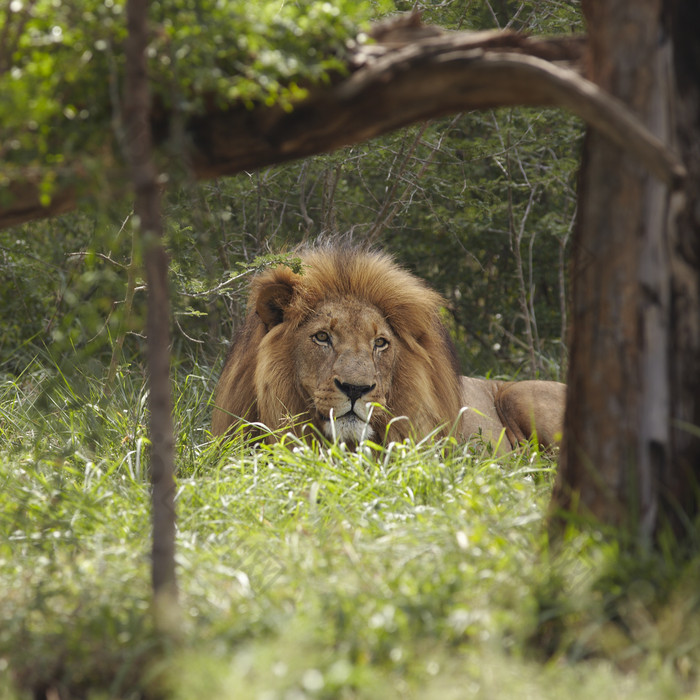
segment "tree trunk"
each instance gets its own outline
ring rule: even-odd
[[[700,43],[697,36],[700,23],[700,4],[695,0],[666,0],[665,17],[674,41],[673,65],[676,91],[675,108],[677,148],[683,155],[688,173],[683,193],[672,204],[679,209],[675,229],[671,231],[671,345],[673,352],[670,387],[672,411],[671,441],[673,462],[662,476],[668,497],[667,510],[679,508],[682,525],[700,513],[700,402]]]
[[[582,3],[589,27],[591,79],[627,104],[654,134],[673,147],[679,136],[695,144],[696,162],[686,157],[686,164],[695,170],[688,180],[685,202],[597,131],[587,133],[580,180],[578,217],[573,246],[572,279],[572,324],[567,416],[558,477],[553,500],[554,508],[577,509],[625,532],[637,543],[649,543],[665,523],[680,524],[678,516],[693,516],[697,510],[697,498],[689,479],[700,464],[700,439],[678,421],[697,426],[700,391],[700,298],[698,294],[698,220],[692,221],[691,213],[698,210],[697,171],[698,124],[697,119],[698,66],[679,66],[684,38],[670,34],[662,0],[589,0]],[[674,91],[674,71],[686,70],[695,102]],[[689,101],[696,113],[686,115],[693,128],[676,125],[675,104]],[[682,0],[672,5],[670,14],[697,13],[695,0]],[[687,42],[695,41],[685,26]],[[692,151],[681,145],[681,152],[687,156]],[[677,35],[680,22],[671,30]]]
[[[177,593],[175,569],[174,445],[169,353],[169,332],[170,310],[168,284],[168,260],[162,241],[162,220],[160,206],[160,192],[152,152],[152,140],[149,119],[149,92],[145,51],[148,39],[147,22],[148,0],[128,0],[127,17],[129,35],[126,51],[127,62],[125,100],[125,124],[135,199],[134,212],[142,235],[148,292],[147,317],[147,350],[149,393],[150,470],[152,486],[152,578],[156,624],[162,629],[170,629],[175,618]]]

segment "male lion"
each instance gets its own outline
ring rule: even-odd
[[[246,320],[238,330],[217,387],[212,427],[214,435],[223,435],[238,421],[260,422],[272,429],[284,427],[296,432],[309,421],[324,435],[353,445],[366,437],[381,441],[402,440],[409,436],[420,438],[436,430],[441,436],[452,430],[462,441],[478,433],[505,452],[536,433],[541,445],[553,446],[562,427],[565,397],[565,385],[554,382],[528,381],[515,383],[459,377],[455,348],[439,318],[443,299],[421,280],[399,267],[388,255],[356,248],[327,246],[309,249],[301,254],[305,269],[298,275],[285,265],[264,271],[252,281]]]

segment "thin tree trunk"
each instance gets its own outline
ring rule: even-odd
[[[526,209],[516,229],[512,192],[513,185],[512,174],[510,166],[510,156],[506,157],[508,177],[509,232],[511,247],[514,257],[516,269],[516,276],[518,283],[520,305],[525,327],[525,338],[527,343],[530,366],[530,377],[536,377],[539,369],[537,358],[538,345],[536,339],[534,308],[530,304],[532,297],[532,287],[526,286],[521,247],[527,221],[536,192],[534,188],[530,189],[530,194]]]
[[[577,214],[575,210],[572,218],[563,237],[559,241],[558,274],[558,285],[561,320],[560,333],[562,348],[561,346],[560,364],[562,371],[567,367],[569,358],[568,349],[566,342],[568,327],[568,314],[566,274],[567,266],[567,248],[574,225]]]
[[[134,211],[139,223],[144,246],[144,260],[148,290],[147,321],[149,399],[150,467],[152,490],[153,539],[152,544],[152,577],[156,623],[162,629],[170,630],[176,617],[177,591],[175,569],[174,444],[170,379],[169,334],[170,308],[168,290],[168,260],[162,241],[162,222],[160,206],[160,191],[152,155],[152,141],[149,122],[149,89],[146,66],[148,0],[129,0],[127,7],[128,39],[126,53],[127,63],[125,105],[125,123],[135,200]]]
[[[626,532],[636,544],[650,543],[662,525],[696,509],[684,496],[694,493],[688,478],[700,462],[699,436],[676,429],[680,415],[689,423],[698,424],[699,370],[698,224],[692,233],[677,229],[670,191],[601,134],[591,130],[586,138],[580,183],[578,217],[573,244],[572,289],[573,297],[569,387],[565,434],[553,503],[555,508],[578,509]],[[672,41],[662,25],[662,0],[589,0],[582,5],[589,24],[591,78],[630,106],[654,134],[671,146],[674,139]],[[692,260],[682,252],[682,236],[696,251]],[[675,3],[689,8],[694,0]]]

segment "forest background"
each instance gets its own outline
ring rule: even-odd
[[[583,125],[562,111],[510,109],[462,114],[416,126],[338,152],[205,183],[189,181],[186,174],[168,173],[175,186],[168,189],[165,217],[174,307],[174,355],[176,363],[217,365],[243,312],[247,271],[258,268],[262,256],[291,250],[296,244],[349,236],[385,249],[446,296],[446,320],[456,339],[465,373],[495,376],[565,378],[566,255],[576,208],[575,180]],[[15,376],[25,371],[35,357],[47,353],[67,371],[72,362],[84,367],[89,359],[97,375],[118,348],[114,360],[141,373],[145,296],[139,265],[139,249],[130,220],[130,201],[126,198],[46,220],[0,231],[0,370]],[[577,2],[454,2],[423,6],[424,21],[455,29],[509,28],[537,34],[581,31]],[[397,10],[412,10],[413,3],[398,3]]]

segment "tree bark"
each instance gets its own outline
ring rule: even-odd
[[[688,245],[697,253],[698,231],[677,218],[679,194],[645,172],[631,157],[602,134],[592,130],[587,134],[580,180],[578,218],[572,250],[572,325],[567,416],[553,507],[591,515],[629,535],[633,543],[649,543],[667,523],[678,525],[678,514],[693,515],[698,509],[689,478],[700,463],[699,435],[679,429],[678,420],[698,426],[700,348],[697,329],[700,317],[697,254],[689,261]],[[607,91],[624,101],[657,137],[671,146],[676,139],[674,76],[674,39],[665,28],[663,0],[587,0],[582,4],[589,27],[591,78]],[[685,217],[700,201],[696,194],[686,190]],[[688,207],[688,195],[696,197],[694,207]],[[683,0],[676,7],[691,5]]]
[[[150,469],[152,489],[152,580],[156,621],[159,628],[169,630],[175,618],[177,594],[175,566],[174,444],[170,374],[169,339],[170,306],[168,284],[168,259],[162,243],[162,225],[160,193],[153,157],[151,131],[149,119],[150,101],[145,52],[148,40],[148,0],[129,0],[127,6],[128,39],[126,49],[127,63],[124,116],[135,201],[134,211],[142,236],[148,293],[147,310],[147,351],[149,394]]]
[[[700,513],[699,493],[700,469],[700,44],[697,30],[700,25],[700,4],[695,0],[665,0],[665,18],[674,40],[673,65],[676,93],[675,105],[676,137],[679,152],[683,154],[688,174],[681,197],[677,197],[671,204],[679,210],[675,228],[670,231],[671,265],[671,345],[673,356],[670,367],[671,423],[671,452],[674,462],[661,474],[665,489],[666,509],[676,514],[683,526]]]

